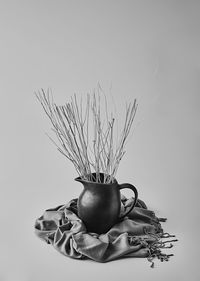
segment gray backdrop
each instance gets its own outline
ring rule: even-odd
[[[6,281],[83,280],[170,280],[199,280],[199,215],[198,211],[200,175],[199,176],[200,104],[200,39],[199,35],[200,17],[200,1],[101,1],[75,1],[47,0],[7,1],[0,0],[0,91],[1,99],[0,122],[0,186],[1,190],[0,203],[1,244],[0,257],[0,280]],[[59,154],[43,132],[50,132],[50,125],[33,94],[38,89],[52,87],[55,99],[59,104],[67,101],[74,92],[81,94],[90,93],[99,81],[107,93],[112,105],[114,99],[119,119],[123,118],[125,102],[137,97],[139,105],[133,133],[127,146],[127,153],[121,163],[117,176],[118,182],[129,182],[136,185],[140,196],[158,215],[169,218],[164,226],[165,230],[178,236],[179,242],[169,251],[176,255],[167,263],[156,263],[156,269],[152,270],[145,259],[125,259],[103,264],[87,261],[72,260],[61,255],[34,236],[33,226],[35,219],[41,215],[45,209],[62,204],[79,195],[83,186],[73,181],[77,175],[72,165]]]

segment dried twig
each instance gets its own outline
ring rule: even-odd
[[[52,130],[55,134],[59,143],[56,143],[50,136],[49,138],[56,146],[59,152],[72,162],[79,175],[84,179],[90,181],[102,182],[102,178],[100,176],[103,172],[103,182],[109,184],[113,182],[115,178],[119,164],[125,152],[126,141],[131,129],[137,108],[136,99],[134,102],[127,105],[123,129],[121,133],[120,140],[116,140],[114,127],[117,120],[111,115],[110,120],[108,112],[106,96],[104,96],[104,105],[102,108],[100,90],[102,89],[98,87],[98,96],[95,91],[91,98],[89,93],[86,98],[85,109],[83,107],[82,97],[79,104],[76,95],[71,97],[71,101],[61,106],[59,106],[54,103],[52,95],[49,89],[46,93],[43,89],[36,94],[36,96],[53,126]],[[93,129],[93,137],[91,134],[91,125]],[[95,179],[92,174],[92,173],[96,173]]]

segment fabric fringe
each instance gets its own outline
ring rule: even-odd
[[[175,237],[175,235],[172,235],[168,233],[163,233],[160,235],[155,235],[151,233],[148,233],[148,235],[153,237],[155,240],[155,242],[151,243],[150,242],[148,246],[149,250],[149,255],[147,258],[147,259],[151,264],[150,268],[154,268],[155,263],[154,262],[154,261],[156,258],[162,262],[164,261],[168,261],[171,256],[175,256],[172,254],[166,254],[162,252],[162,249],[168,249],[173,247],[173,243],[178,241],[178,239],[171,239],[166,241],[162,241],[162,239]]]
[[[173,247],[173,243],[178,241],[178,239],[172,239],[164,241],[162,239],[170,238],[174,238],[175,236],[168,233],[158,233],[154,234],[149,232],[145,232],[146,236],[142,237],[128,236],[130,245],[140,245],[143,247],[148,249],[149,255],[147,256],[147,260],[151,263],[150,267],[154,269],[155,263],[155,259],[157,259],[161,261],[161,262],[165,261],[169,261],[169,257],[174,256],[173,254],[166,254],[161,251],[164,249],[168,249]]]

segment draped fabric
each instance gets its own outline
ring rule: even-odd
[[[160,222],[167,219],[157,218],[154,212],[148,209],[143,201],[139,199],[133,210],[121,221],[116,224],[105,234],[88,233],[86,227],[77,214],[77,199],[73,199],[69,203],[50,209],[46,210],[42,216],[35,221],[35,232],[37,236],[49,244],[50,244],[59,252],[71,258],[78,259],[84,259],[88,258],[98,262],[108,262],[121,257],[145,257],[151,262],[151,266],[154,266],[153,258],[158,258],[162,261],[164,260],[168,261],[170,255],[165,254],[160,251],[164,248],[172,248],[172,242],[178,241],[176,239],[168,241],[162,241],[166,238],[173,237],[175,236],[163,232]],[[127,207],[129,207],[133,199],[134,198],[127,200],[122,194],[121,203],[121,213],[125,212]]]

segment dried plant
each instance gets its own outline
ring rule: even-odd
[[[77,172],[84,180],[107,183],[113,183],[119,164],[125,152],[125,147],[126,141],[133,123],[137,108],[136,98],[133,103],[130,103],[126,106],[125,119],[119,140],[116,136],[116,130],[114,130],[116,121],[111,112],[110,117],[109,118],[106,96],[99,92],[100,86],[97,93],[96,92],[91,96],[87,94],[84,106],[82,100],[82,99],[78,102],[76,94],[71,98],[70,102],[59,106],[55,104],[50,90],[44,91],[43,89],[36,94],[36,96],[50,120],[53,126],[52,130],[54,131],[58,142],[56,142],[50,137],[51,141],[55,144],[58,150],[67,158],[72,162]],[[102,106],[102,95],[105,101]],[[100,180],[100,173],[104,175]],[[96,175],[94,179],[93,172]]]

